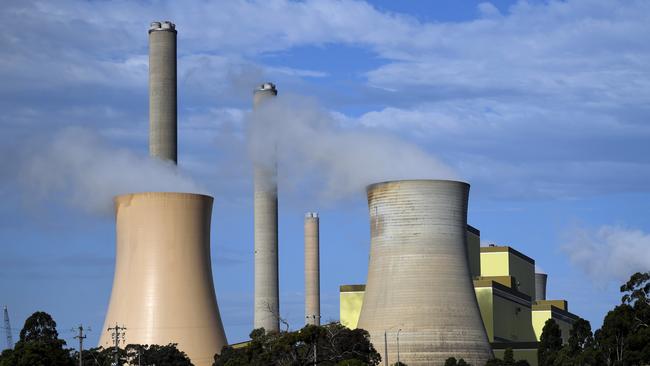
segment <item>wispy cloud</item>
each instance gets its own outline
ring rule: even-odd
[[[568,255],[571,262],[590,277],[596,283],[605,285],[613,281],[621,283],[628,279],[630,275],[638,271],[643,272],[650,271],[650,234],[638,229],[634,229],[621,226],[604,225],[598,228],[575,227],[565,232],[565,241],[561,248]]]

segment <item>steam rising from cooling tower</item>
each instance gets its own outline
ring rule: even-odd
[[[177,163],[177,85],[176,44],[177,32],[174,24],[168,21],[151,23],[149,30],[149,115],[150,119],[149,140],[149,150],[152,157]]]
[[[320,276],[319,253],[319,218],[317,213],[310,212],[305,215],[304,230],[305,254],[305,312],[306,324],[320,325]]]
[[[277,173],[275,155],[275,145],[271,145],[265,160],[257,159],[254,163],[254,248],[255,272],[254,277],[255,281],[254,288],[254,328],[263,328],[267,331],[279,331],[279,284],[278,261],[278,208],[277,185]],[[254,93],[254,108],[259,114],[259,108],[264,104],[269,103],[271,99],[277,95],[277,91],[273,83],[263,83]],[[258,116],[258,121],[270,123],[273,121],[265,121],[263,116]]]
[[[387,182],[370,185],[367,190],[371,232],[371,247],[366,290],[359,320],[358,327],[369,331],[372,341],[377,347],[384,343],[384,333],[393,340],[399,329],[401,361],[409,365],[442,365],[448,357],[462,358],[474,365],[483,365],[492,355],[471,281],[466,245],[467,212],[469,185],[461,182],[434,180],[409,180]],[[397,346],[392,340],[388,345],[388,361],[396,362]]]

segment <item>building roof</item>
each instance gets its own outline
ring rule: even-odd
[[[340,288],[340,292],[358,292],[365,291],[366,284],[355,284],[353,285],[341,285]]]
[[[536,264],[535,263],[534,259],[531,258],[509,246],[489,246],[487,247],[481,247],[480,250],[481,253],[502,252],[507,252],[516,256],[532,264]]]

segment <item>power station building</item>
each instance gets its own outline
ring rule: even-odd
[[[537,365],[536,348],[545,320],[554,319],[559,323],[565,341],[576,316],[570,313],[565,300],[546,300],[546,274],[535,274],[535,260],[508,246],[480,247],[480,231],[466,224],[470,184],[448,180],[399,180],[372,184],[366,188],[371,238],[367,285],[344,285],[340,287],[340,321],[345,327],[366,329],[385,366],[400,361],[411,366],[441,364],[450,356],[461,358],[476,366],[482,365],[494,356],[501,356],[506,348],[513,348],[516,357]],[[108,347],[121,344],[177,344],[197,366],[211,366],[214,357],[227,343],[214,287],[210,257],[210,232],[213,197],[190,192],[137,192],[115,196],[116,242],[116,264],[112,291],[99,346]],[[276,150],[273,144],[260,161],[254,161],[254,327],[279,332],[278,199]],[[149,86],[150,114],[149,151],[152,158],[177,164],[177,114],[176,27],[172,22],[152,22],[149,31]],[[307,324],[320,325],[320,250],[318,213],[306,213],[304,224],[305,264],[305,320]],[[266,124],[263,106],[278,94],[274,84],[264,83],[254,91],[254,108],[259,122]]]
[[[535,263],[533,259],[509,246],[480,246],[480,231],[468,224],[466,228],[468,257],[472,274],[473,287],[480,310],[482,321],[495,357],[503,357],[505,349],[512,348],[516,359],[525,359],[533,366],[538,365],[537,348],[544,324],[549,319],[554,319],[561,329],[563,341],[567,342],[572,324],[579,317],[569,312],[567,300],[546,300],[546,274],[535,273]],[[366,286],[362,284],[340,286],[340,323],[350,328],[360,327],[358,320],[365,298]],[[387,342],[396,344],[396,329],[387,332]],[[457,358],[468,358],[462,354],[451,354]],[[375,345],[381,354],[382,347],[380,343]],[[478,262],[471,260],[476,257],[480,258]]]

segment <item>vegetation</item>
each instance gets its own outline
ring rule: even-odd
[[[213,366],[268,365],[290,365],[294,366],[307,365],[313,365],[316,357],[316,364],[325,366],[332,365],[376,365],[380,362],[381,358],[370,342],[368,333],[364,330],[360,329],[351,330],[339,324],[331,324],[323,326],[317,326],[309,325],[296,332],[274,332],[266,333],[263,328],[257,329],[250,334],[251,340],[248,345],[240,348],[224,347],[220,355],[215,355]]]
[[[38,311],[31,315],[26,321],[20,333],[20,338],[13,349],[4,350],[0,356],[0,366],[74,366],[78,364],[79,352],[64,348],[66,342],[58,337],[56,323],[48,313]],[[193,366],[186,354],[176,348],[176,344],[170,344],[165,346],[153,345],[140,345],[132,344],[123,349],[118,349],[119,357],[123,364],[128,360],[140,360],[142,365]],[[85,365],[106,366],[113,366],[114,356],[114,348],[104,349],[100,347],[82,351],[82,358]]]
[[[621,286],[620,290],[623,294],[620,305],[609,311],[605,317],[602,327],[593,334],[589,322],[581,318],[573,324],[567,344],[563,345],[558,337],[558,329],[554,321],[549,320],[544,327],[538,353],[540,366],[584,366],[601,365],[622,366],[645,365],[650,364],[650,330],[648,326],[650,322],[650,272],[645,273],[634,273],[628,282]]]

